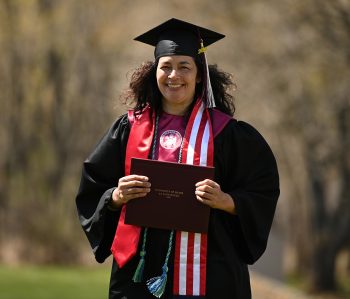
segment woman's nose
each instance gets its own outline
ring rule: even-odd
[[[169,78],[174,78],[178,77],[178,73],[176,69],[172,69],[169,74],[168,77]]]

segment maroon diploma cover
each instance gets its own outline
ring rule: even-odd
[[[132,158],[131,163],[131,174],[144,175],[148,177],[151,184],[151,190],[146,197],[131,200],[126,207],[125,223],[140,226],[167,229],[173,229],[183,231],[202,233],[207,233],[209,220],[210,208],[197,200],[195,194],[195,184],[200,181],[214,178],[214,168],[184,164]]]

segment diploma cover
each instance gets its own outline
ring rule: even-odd
[[[132,158],[131,163],[131,174],[144,175],[148,177],[151,184],[151,190],[145,197],[133,199],[127,203],[126,208],[125,223],[140,226],[167,229],[200,233],[207,233],[210,213],[210,207],[201,203],[196,199],[195,192],[195,184],[200,181],[214,178],[214,168],[169,162]]]

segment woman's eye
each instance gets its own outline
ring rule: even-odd
[[[187,70],[191,69],[190,68],[186,66],[182,66],[181,69]]]

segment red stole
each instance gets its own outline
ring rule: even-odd
[[[154,119],[151,115],[149,106],[143,112],[141,116],[135,119],[131,128],[126,150],[125,167],[125,175],[130,175],[131,162],[131,158],[135,157],[147,159],[149,155],[154,133]],[[112,244],[111,251],[117,263],[120,268],[124,266],[136,253],[140,236],[141,227],[130,225],[124,223],[126,209],[126,205],[124,205],[121,212],[115,236]],[[129,113],[129,118],[131,118],[132,110]]]

